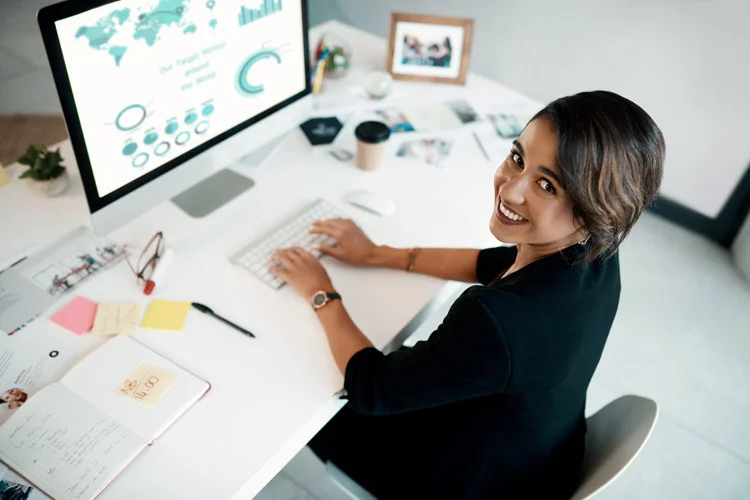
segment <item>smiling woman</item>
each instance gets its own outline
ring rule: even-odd
[[[651,118],[636,104],[614,93],[597,91],[561,98],[549,104],[528,123],[494,176],[494,206],[489,228],[498,240],[515,245],[488,249],[398,249],[376,245],[350,220],[335,219],[317,222],[311,232],[328,234],[337,240],[337,245],[319,251],[350,264],[389,267],[457,281],[480,283],[467,289],[455,302],[443,322],[427,341],[386,355],[375,349],[349,315],[320,261],[300,249],[281,250],[276,257],[281,266],[271,269],[306,299],[317,297],[314,307],[326,333],[335,360],[343,374],[349,403],[309,444],[321,460],[330,461],[379,498],[569,498],[577,486],[583,458],[586,429],[584,414],[587,388],[602,354],[618,305],[621,287],[618,248],[647,205],[656,197],[662,175],[665,150],[663,136]]]
[[[531,121],[541,118],[557,133],[557,164],[561,174],[560,183],[567,193],[573,207],[573,216],[591,237],[586,246],[585,259],[591,261],[602,255],[613,255],[647,206],[656,199],[662,179],[665,154],[665,143],[662,133],[647,113],[629,100],[610,92],[599,91],[580,94],[553,102],[535,116]]]
[[[591,262],[604,255],[612,256],[645,208],[656,199],[662,177],[665,146],[662,134],[648,115],[639,107],[630,101],[610,92],[598,91],[575,95],[554,101],[534,116],[518,139],[513,141],[513,147],[495,175],[496,210],[490,226],[494,236],[505,242],[518,244],[518,257],[507,275],[540,258],[568,247],[577,242],[586,242],[576,260]]]

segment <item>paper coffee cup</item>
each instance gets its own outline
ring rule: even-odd
[[[360,169],[370,171],[378,169],[382,163],[387,141],[390,136],[390,130],[384,123],[375,121],[369,121],[359,124],[355,130],[355,134],[357,141],[357,156],[356,161],[357,165]]]

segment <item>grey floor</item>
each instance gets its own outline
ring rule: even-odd
[[[621,254],[623,289],[619,312],[602,359],[589,391],[589,414],[622,394],[635,393],[656,399],[662,414],[650,441],[630,469],[599,497],[603,500],[626,499],[750,499],[750,389],[750,284],[742,278],[726,251],[696,235],[647,213],[624,244]],[[45,0],[0,0],[0,114],[20,112],[59,113],[59,106],[33,15]],[[257,498],[266,499],[346,499],[326,477],[322,465],[305,449],[279,474]],[[445,311],[437,313],[416,335],[427,335],[444,315]]]

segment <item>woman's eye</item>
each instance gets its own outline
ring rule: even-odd
[[[552,183],[545,179],[541,179],[539,182],[540,187],[544,190],[549,193],[554,194],[556,193],[556,189]]]
[[[511,151],[511,158],[513,162],[520,166],[524,165],[523,164],[523,159],[520,154],[514,151]]]

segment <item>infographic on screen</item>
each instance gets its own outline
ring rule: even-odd
[[[304,90],[305,82],[301,4],[294,0],[122,0],[57,22],[56,26],[99,196],[104,196],[259,113]]]

